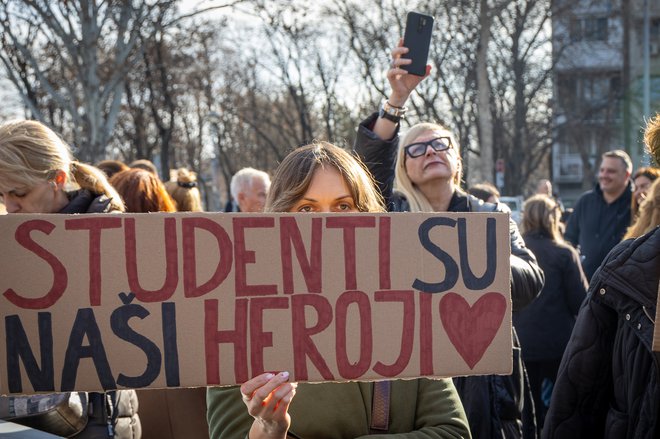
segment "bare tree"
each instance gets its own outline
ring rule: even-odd
[[[38,106],[34,98],[34,85],[27,85],[21,76],[34,78],[40,90],[44,91],[56,106],[65,111],[73,129],[73,137],[81,159],[92,161],[103,156],[120,111],[125,76],[133,62],[131,54],[138,39],[140,29],[150,13],[151,7],[145,2],[118,1],[105,2],[84,0],[61,2],[50,2],[46,0],[3,0],[0,4],[0,24],[3,34],[3,52],[0,56],[9,73],[10,78],[35,118],[44,121],[43,109]],[[54,82],[47,69],[52,64],[56,64],[65,74],[64,81]],[[39,44],[53,48],[49,53],[51,63],[44,63],[35,41]]]

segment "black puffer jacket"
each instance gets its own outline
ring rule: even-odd
[[[116,439],[139,439],[141,435],[141,427],[138,414],[138,400],[135,390],[119,390],[103,393],[90,392],[87,397],[90,405],[88,426],[74,438],[81,439],[96,439],[112,437]],[[59,213],[69,214],[84,213],[117,213],[112,204],[111,199],[104,195],[98,195],[84,189],[68,193],[69,203]]]
[[[539,298],[523,310],[513,315],[513,323],[518,333],[523,350],[524,361],[559,361],[562,357],[572,331],[580,307],[586,296],[588,283],[581,267],[578,252],[568,244],[555,241],[546,234],[536,230],[524,234],[525,242],[530,250],[537,256],[538,262],[545,274],[545,284]]]
[[[536,427],[534,418],[533,401],[520,352],[519,343],[514,330],[513,337],[513,374],[508,376],[491,375],[456,378],[455,383],[465,409],[473,436],[477,438],[536,438]],[[409,206],[405,197],[393,191],[394,173],[398,141],[398,135],[388,141],[384,141],[374,134],[371,128],[378,114],[374,114],[360,124],[355,145],[355,152],[367,166],[376,180],[390,211],[409,211]],[[514,221],[510,219],[511,276],[512,308],[514,312],[523,308],[537,297],[543,286],[544,276],[533,254],[526,246]],[[507,212],[505,205],[486,203],[457,189],[453,196],[447,211],[454,212]]]
[[[141,427],[138,414],[138,400],[135,390],[124,390],[110,391],[103,393],[89,392],[86,398],[80,398],[84,401],[88,401],[88,413],[89,417],[86,428],[74,437],[78,439],[98,439],[111,437],[117,439],[139,439],[141,435]],[[95,194],[85,189],[67,193],[70,202],[58,213],[67,214],[92,213],[118,213],[111,203],[111,199],[104,195]]]
[[[637,239],[624,241],[612,250],[593,277],[588,296],[579,313],[576,324],[562,361],[544,427],[543,438],[581,438],[585,437],[650,439],[660,437],[660,386],[658,379],[660,364],[658,354],[651,351],[660,274],[660,227],[656,227],[653,231]]]

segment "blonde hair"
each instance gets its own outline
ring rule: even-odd
[[[647,149],[654,159],[657,166],[660,166],[660,112],[655,117],[651,118],[648,122],[645,130],[644,139],[644,143]]]
[[[623,239],[636,238],[648,232],[660,224],[660,178],[657,178],[653,183],[648,192],[647,197],[644,202],[640,205],[638,218],[627,230]],[[657,165],[660,164],[660,112],[654,117],[649,120],[645,129],[644,140],[645,146],[652,155]]]
[[[523,215],[521,226],[523,234],[536,231],[546,235],[554,241],[561,242],[563,241],[560,225],[561,214],[561,210],[557,202],[548,196],[543,194],[539,194],[531,197],[524,202]]]
[[[45,181],[52,180],[56,174],[60,170],[66,173],[68,181],[73,188],[77,186],[98,195],[105,195],[111,200],[110,204],[113,210],[124,211],[124,206],[117,192],[109,183],[103,172],[92,166],[75,161],[72,157],[69,146],[54,132],[42,123],[32,120],[20,120],[8,122],[0,126],[0,191],[6,191],[18,187],[33,187]]]
[[[165,183],[167,191],[176,203],[178,211],[184,211],[199,212],[203,211],[200,192],[197,183],[197,174],[185,168],[180,168],[177,172],[177,181],[169,181]]]
[[[331,166],[338,170],[344,179],[350,191],[358,211],[363,212],[385,212],[384,203],[382,197],[376,189],[374,182],[365,165],[358,159],[341,148],[327,142],[315,142],[315,143],[298,148],[287,155],[278,167],[273,179],[266,203],[265,212],[289,212],[293,207],[305,194],[317,169],[327,166]]]
[[[462,163],[458,148],[458,144],[452,132],[443,126],[435,123],[420,123],[411,127],[399,140],[395,170],[394,190],[399,192],[406,197],[410,207],[410,212],[433,212],[434,210],[431,204],[426,197],[410,179],[405,168],[405,147],[411,144],[421,135],[430,131],[440,131],[446,134],[451,140],[453,146],[456,150],[458,161],[458,169],[453,179],[453,183],[459,188],[462,176]]]

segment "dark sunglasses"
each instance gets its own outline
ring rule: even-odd
[[[428,141],[423,142],[413,143],[405,147],[404,150],[407,155],[412,158],[420,157],[426,153],[428,146],[432,147],[434,151],[439,152],[444,151],[449,149],[453,146],[450,138],[445,136],[434,138]]]

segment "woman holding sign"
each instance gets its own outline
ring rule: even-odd
[[[55,133],[40,122],[26,120],[6,123],[0,127],[0,199],[6,206],[8,214],[27,213],[69,214],[123,212],[124,208],[121,199],[100,170],[73,160],[68,145]],[[121,390],[116,392],[98,393],[80,393],[74,397],[69,397],[61,405],[66,412],[78,409],[78,426],[70,418],[71,428],[64,431],[59,428],[48,432],[84,439],[95,437],[138,438],[142,435],[137,411],[137,398],[134,390]],[[31,415],[20,419],[13,418],[13,422],[29,425],[55,425],[52,421],[54,413],[41,413],[36,409]],[[49,395],[29,396],[33,401],[43,397],[41,405],[48,405]],[[22,398],[25,406],[27,397],[7,397],[16,399],[11,404],[18,407],[22,404],[17,400]],[[61,409],[59,404],[54,411]]]
[[[413,75],[403,68],[413,61],[402,56],[410,52],[401,42],[392,51],[393,59],[387,74],[392,91],[379,112],[373,114],[359,125],[355,148],[356,152],[367,165],[378,184],[390,211],[431,212],[507,212],[503,205],[486,203],[464,192],[461,187],[462,163],[456,138],[447,128],[434,123],[421,123],[411,127],[399,138],[399,122],[404,117],[409,96],[419,83],[430,74],[431,66],[427,64],[424,76]],[[525,377],[517,341],[514,333],[514,370],[511,376],[477,376],[456,379],[456,384],[470,422],[474,437],[536,437],[533,407]],[[522,309],[538,295],[545,280],[533,254],[527,249],[515,223],[510,221],[512,312]]]
[[[315,438],[344,439],[375,436],[381,438],[395,437],[418,438],[469,438],[470,434],[464,412],[452,381],[448,379],[431,380],[423,379],[375,382],[360,382],[310,384],[289,382],[288,372],[262,374],[244,383],[238,388],[209,388],[207,396],[210,438],[238,438],[247,436],[251,439]],[[319,213],[384,212],[382,199],[376,191],[372,180],[361,164],[342,149],[327,143],[316,143],[293,151],[281,163],[273,179],[266,206],[266,212],[314,212]]]

